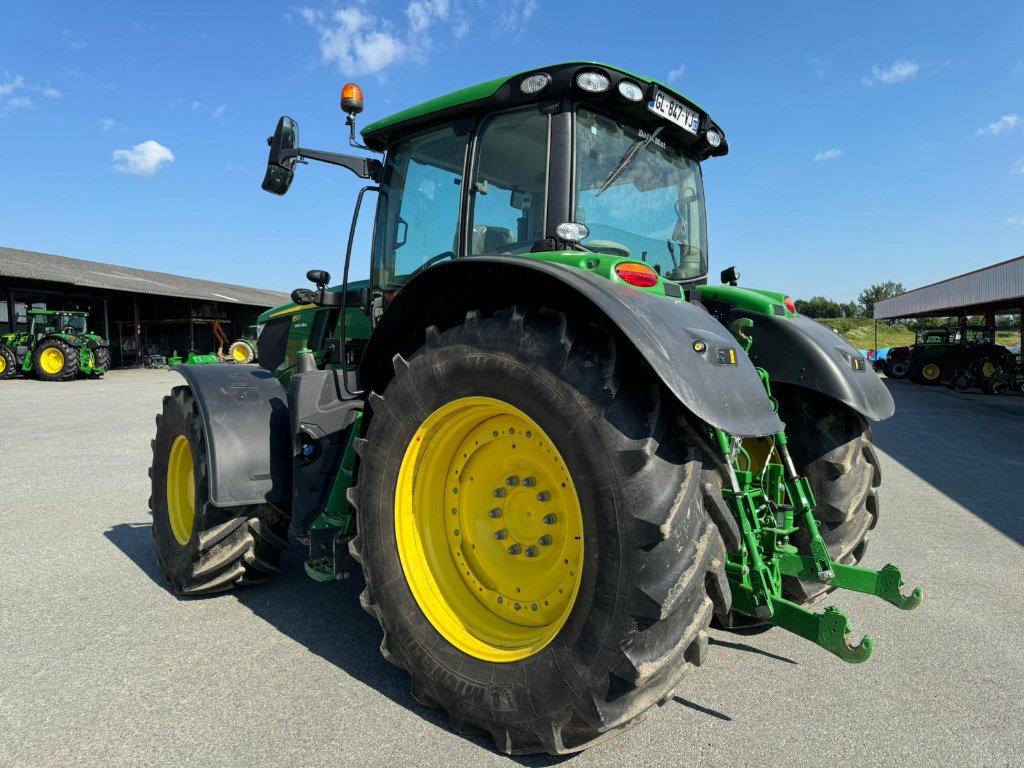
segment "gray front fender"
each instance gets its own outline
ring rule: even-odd
[[[196,400],[202,420],[209,457],[210,500],[214,506],[231,506],[269,502],[291,502],[292,439],[287,396],[282,386],[270,372],[255,365],[177,365],[172,368],[186,379]]]

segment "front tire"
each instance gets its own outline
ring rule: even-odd
[[[906,377],[907,373],[907,363],[903,360],[896,360],[886,364],[884,368],[887,377],[895,379],[902,379]]]
[[[942,382],[947,370],[948,366],[941,358],[933,356],[926,356],[914,360],[910,367],[908,376],[915,383],[927,385],[936,385]]]
[[[560,312],[513,310],[484,319],[470,312],[465,324],[441,333],[428,328],[426,345],[406,360],[395,357],[396,375],[381,396],[371,395],[372,419],[361,454],[358,485],[349,495],[358,513],[358,532],[351,549],[363,566],[366,588],[359,601],[382,624],[384,658],[409,672],[416,700],[445,708],[455,727],[487,730],[505,753],[567,753],[582,750],[639,720],[650,707],[667,699],[688,667],[703,664],[707,650],[706,630],[713,611],[724,615],[730,606],[722,540],[704,509],[703,452],[680,407],[642,362],[627,354],[605,327],[569,324]]]
[[[243,340],[238,340],[231,344],[228,350],[228,358],[233,362],[239,364],[250,364],[254,362],[256,357],[256,351],[249,343]]]
[[[855,565],[863,559],[867,546],[867,533],[877,525],[879,513],[878,489],[881,483],[880,463],[874,448],[870,429],[864,417],[852,409],[824,395],[798,387],[776,385],[772,390],[779,403],[779,414],[786,427],[788,446],[798,474],[808,477],[817,502],[815,514],[821,535],[832,558],[840,563]],[[785,577],[782,585],[787,597],[799,603],[813,603],[831,589],[829,585]],[[796,545],[802,554],[810,554],[807,534],[802,528],[794,537]]]
[[[287,548],[288,516],[270,504],[248,505],[225,508],[212,506],[209,499],[209,458],[201,419],[195,399],[189,387],[180,385],[164,398],[162,414],[156,415],[157,432],[152,444],[153,463],[150,469],[152,488],[150,503],[158,562],[171,589],[177,594],[196,595],[219,592],[241,585],[261,583],[278,571],[281,553]]]
[[[97,378],[102,377],[104,373],[110,370],[111,362],[111,357],[109,347],[99,347],[94,350],[94,358],[96,367],[104,369],[103,373],[96,374]]]

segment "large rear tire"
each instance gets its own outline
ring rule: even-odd
[[[38,377],[46,381],[69,381],[75,378],[79,368],[79,350],[58,338],[50,338],[39,344],[33,354],[33,366]]]
[[[358,515],[358,533],[350,548],[363,567],[367,587],[359,600],[385,631],[381,650],[386,659],[409,672],[416,700],[446,709],[455,728],[479,728],[491,734],[499,750],[508,753],[567,753],[582,750],[634,723],[671,694],[688,667],[702,664],[708,651],[706,630],[713,611],[725,615],[730,603],[722,540],[704,508],[703,451],[681,408],[646,367],[605,328],[584,324],[574,328],[560,312],[512,309],[482,320],[476,313],[443,334],[428,328],[427,343],[406,361],[395,357],[396,375],[381,396],[371,395],[372,419],[361,452],[358,485],[349,493]]]
[[[7,345],[0,345],[0,380],[10,378],[16,373],[17,367],[17,359],[15,354]]]
[[[163,401],[163,412],[156,417],[157,433],[152,443],[153,461],[150,471],[152,490],[150,501],[158,562],[172,591],[185,596],[218,592],[242,585],[261,583],[278,571],[280,555],[287,547],[288,515],[270,504],[248,505],[226,508],[212,506],[209,497],[209,459],[201,419],[195,399],[189,386],[178,386]]]
[[[772,390],[779,403],[779,416],[785,422],[789,449],[798,473],[809,478],[817,503],[816,514],[820,533],[833,559],[851,565],[859,563],[866,553],[868,532],[876,526],[879,514],[878,489],[881,483],[880,463],[874,448],[870,429],[864,417],[850,408],[824,395],[798,387],[777,385]],[[800,603],[814,602],[831,589],[825,584],[785,577],[783,590],[789,598]],[[809,554],[809,542],[802,528],[795,536],[795,544],[802,553]]]

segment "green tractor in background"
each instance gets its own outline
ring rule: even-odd
[[[100,336],[88,331],[88,313],[81,311],[62,311],[29,309],[27,313],[30,322],[28,331],[0,334],[0,379],[11,377],[19,370],[27,375],[33,373],[44,381],[70,381],[79,375],[89,378],[100,378],[110,367],[109,343]]]
[[[874,640],[850,641],[848,619],[838,608],[815,609],[829,591],[841,588],[873,595],[906,610],[921,603],[920,589],[907,594],[895,564],[876,571],[859,566],[879,514],[880,469],[868,422],[892,416],[894,401],[862,355],[821,325],[799,315],[786,294],[739,287],[736,269],[723,271],[723,285],[707,285],[708,245],[701,163],[729,151],[723,131],[698,105],[664,84],[604,65],[572,62],[503,77],[429,101],[368,126],[356,145],[355,120],[363,95],[352,83],[341,92],[352,144],[384,155],[382,159],[300,148],[296,121],[282,117],[272,138],[264,190],[284,195],[300,159],[338,165],[367,181],[357,198],[340,287],[321,269],[307,273],[315,288],[294,290],[292,304],[263,313],[257,366],[178,366],[186,383],[165,396],[153,446],[151,507],[157,559],[173,592],[205,595],[269,579],[291,537],[309,549],[305,572],[317,582],[345,578],[359,565],[366,583],[359,602],[383,627],[383,657],[409,672],[416,701],[446,710],[455,727],[483,729],[504,753],[577,752],[623,730],[670,697],[686,671],[706,663],[712,616],[727,627],[760,622],[794,632],[850,663],[868,659]],[[366,193],[378,196],[369,280],[349,282],[355,227]]]
[[[919,333],[919,339],[923,334],[924,340],[910,347],[906,359],[906,376],[914,383],[932,385],[943,383],[959,389],[964,389],[970,386],[982,386],[1013,356],[1007,348],[995,343],[995,328],[991,326],[955,326],[947,329],[930,329]]]
[[[239,364],[252,364],[258,362],[258,325],[254,324],[246,327],[246,331],[242,337],[230,344],[227,353],[227,357],[229,361]]]

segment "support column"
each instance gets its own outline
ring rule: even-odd
[[[135,353],[135,366],[140,365],[141,353],[141,332],[138,301],[138,294],[134,292],[133,297],[134,321]]]
[[[102,299],[103,307],[103,338],[110,342],[109,327],[108,298]]]

